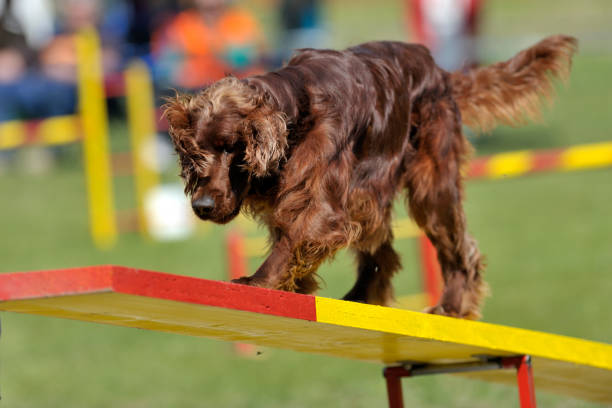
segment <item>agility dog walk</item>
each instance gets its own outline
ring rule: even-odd
[[[471,371],[463,375],[488,381],[515,383],[514,371],[502,369],[518,366],[522,393],[533,389],[528,359],[516,359],[521,356],[530,356],[536,388],[604,403],[612,403],[612,345],[527,330],[344,301],[115,266],[91,267],[0,275],[0,310],[56,317],[234,341],[380,363],[388,366],[386,373],[394,408],[399,406],[397,396],[399,378],[407,373],[413,375]]]

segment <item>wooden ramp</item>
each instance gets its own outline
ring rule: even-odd
[[[407,362],[442,364],[478,361],[484,356],[507,356],[528,355],[532,357],[536,388],[604,403],[612,403],[612,345],[484,323],[467,321],[383,307],[283,292],[116,266],[100,266],[70,269],[21,273],[0,274],[0,310],[57,317],[235,341],[388,364]],[[515,384],[515,374],[507,369],[458,374],[489,381]]]

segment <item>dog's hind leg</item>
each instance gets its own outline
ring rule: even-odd
[[[386,242],[372,253],[365,251],[357,251],[358,268],[357,273],[357,279],[353,287],[343,298],[345,300],[382,305],[388,305],[393,299],[393,290],[391,280],[393,276],[401,267],[400,259],[398,255],[392,247],[390,242]]]
[[[450,100],[441,100],[421,107],[421,125],[418,131],[416,149],[408,162],[406,177],[410,213],[416,222],[425,232],[436,248],[444,282],[444,290],[439,304],[429,310],[433,313],[471,319],[480,318],[480,303],[486,292],[486,286],[482,278],[483,263],[475,240],[467,234],[465,217],[462,205],[462,185],[460,171],[461,164],[467,153],[468,146],[461,133],[460,119],[454,102]]]

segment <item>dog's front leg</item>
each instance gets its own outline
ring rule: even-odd
[[[304,240],[300,245],[293,246],[289,237],[281,237],[275,243],[269,256],[253,275],[232,280],[235,283],[307,294],[314,293],[319,287],[316,277],[316,271],[321,262],[336,251],[324,244]]]
[[[336,146],[332,141],[338,139],[329,133],[337,128],[337,124],[326,119],[319,122],[308,133],[302,142],[295,147],[282,172],[277,199],[274,205],[271,224],[275,240],[271,253],[253,276],[238,279],[232,282],[301,293],[314,293],[318,288],[316,273],[319,265],[341,247],[346,246],[347,240],[341,226],[344,220],[343,214],[339,214],[334,209],[338,201],[336,188],[321,188],[324,179],[329,178],[330,172],[327,164],[336,153]],[[328,194],[333,189],[334,194]]]
[[[262,287],[274,289],[278,287],[280,282],[284,280],[287,271],[292,257],[291,246],[287,237],[280,237],[273,246],[270,254],[264,262],[253,275],[232,280],[232,282],[246,285]]]

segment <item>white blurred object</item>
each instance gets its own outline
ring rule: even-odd
[[[160,173],[167,171],[172,166],[176,166],[176,157],[172,146],[169,141],[159,135],[155,137],[146,139],[148,141],[144,143],[139,153],[139,158],[148,169]]]
[[[444,69],[452,71],[460,69],[469,64],[475,59],[474,41],[470,33],[468,20],[472,4],[470,0],[422,0],[425,23],[425,28],[428,32],[428,37],[432,39],[433,43],[429,44],[436,63]]]
[[[52,38],[54,30],[54,21],[55,15],[52,0],[14,0],[12,7],[14,15],[21,25],[27,40],[28,44],[34,48],[39,48],[43,46]],[[0,0],[0,13],[4,9],[6,1]]]
[[[159,186],[151,190],[145,197],[145,211],[149,233],[154,239],[162,241],[168,241],[184,239],[193,233],[195,224],[189,201],[185,196],[182,187],[177,184],[168,184]]]
[[[425,16],[434,30],[437,36],[450,37],[456,35],[461,35],[464,30],[464,26],[465,22],[464,18],[465,10],[467,7],[467,2],[464,0],[430,0],[423,3]]]
[[[156,139],[157,143],[156,149],[157,153],[157,163],[160,172],[166,171],[172,167],[177,165],[177,158],[175,154],[174,148],[167,137],[159,137],[159,134]]]

